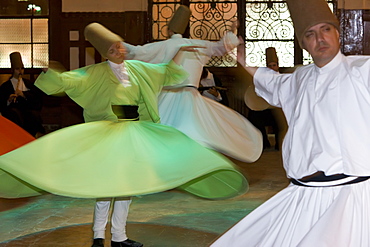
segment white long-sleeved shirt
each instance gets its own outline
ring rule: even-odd
[[[121,64],[117,64],[112,62],[109,60],[108,59],[108,63],[113,72],[117,78],[121,83],[124,87],[126,87],[130,86],[131,82],[130,84],[128,73],[126,68],[123,62]]]
[[[345,56],[339,52],[331,62],[321,68],[313,64],[301,67],[292,74],[277,74],[266,68],[259,68],[254,77],[254,81],[256,88],[256,93],[262,97],[272,105],[283,108],[289,127],[283,145],[283,161],[288,177],[299,178],[312,174],[318,171],[324,171],[326,175],[341,173],[359,176],[370,176],[370,62],[370,56]]]

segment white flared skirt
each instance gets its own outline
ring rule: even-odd
[[[290,185],[270,199],[244,218],[224,234],[210,246],[214,247],[258,247],[350,247],[366,247],[370,246],[370,213],[369,209],[370,199],[370,180],[350,185],[322,188],[324,187],[306,187]]]
[[[184,87],[179,89],[162,90],[159,99],[159,110],[162,124],[171,126],[179,130],[200,143],[226,155],[244,162],[254,162],[260,157],[263,146],[262,136],[259,130],[252,125],[245,117],[228,107],[201,95],[195,87]]]

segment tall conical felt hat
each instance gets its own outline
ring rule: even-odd
[[[176,11],[171,19],[168,24],[168,29],[171,30],[176,33],[183,34],[185,31],[190,19],[191,13],[190,9],[186,6],[184,5],[180,5],[180,6]]]
[[[104,58],[112,44],[118,41],[123,41],[123,39],[118,35],[114,33],[102,25],[98,23],[91,23],[85,27],[84,33],[85,37],[98,51]]]
[[[61,73],[67,71],[67,70],[64,66],[64,65],[57,61],[53,60],[49,60],[49,64],[48,68],[54,69],[53,70]]]
[[[305,32],[311,27],[320,23],[327,23],[331,24],[339,30],[339,22],[335,15],[333,14],[328,5],[326,0],[287,0],[287,4],[293,21],[295,32],[297,38],[301,48],[303,48],[302,43]]]
[[[10,57],[11,67],[12,69],[17,68],[24,68],[24,65],[22,61],[21,54],[18,52],[14,52],[9,55]]]
[[[265,51],[266,59],[266,65],[267,65],[272,62],[278,63],[278,59],[275,48],[273,47],[270,47],[266,48],[266,53]]]

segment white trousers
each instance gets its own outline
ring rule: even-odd
[[[128,238],[126,234],[126,224],[128,215],[129,207],[131,200],[114,198],[107,199],[98,199],[95,205],[93,229],[94,233],[94,239],[99,238],[105,239],[105,234],[106,226],[108,221],[110,206],[112,201],[114,201],[114,205],[112,210],[111,223],[111,232],[112,236],[111,240],[115,242],[120,242],[124,241]]]

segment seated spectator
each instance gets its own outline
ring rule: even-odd
[[[14,52],[10,54],[11,67],[12,75],[9,80],[1,84],[0,89],[0,111],[1,115],[10,120],[30,133],[31,135],[36,137],[39,134],[45,133],[41,118],[42,98],[43,93],[29,80],[22,78],[24,71],[24,67],[20,52]]]
[[[222,87],[222,84],[220,79],[212,73],[205,67],[203,67],[202,75],[201,75],[199,87],[198,89],[202,95],[209,98],[228,106],[228,99],[226,93],[227,89]]]
[[[275,145],[274,147],[276,151],[280,149],[281,142],[279,134],[279,126],[275,118],[274,109],[269,108],[264,110],[256,111],[251,109],[248,114],[248,118],[251,122],[253,124],[261,131],[263,138],[263,148],[266,149],[272,147],[268,137],[268,132],[265,128],[272,127],[272,131],[275,135]],[[278,73],[279,73],[279,67],[278,58],[274,47],[268,47],[265,54],[266,58],[266,66],[271,69]],[[281,110],[276,110],[279,111]]]

